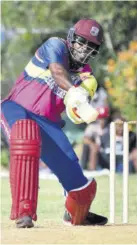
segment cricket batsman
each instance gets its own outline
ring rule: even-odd
[[[10,159],[10,182],[12,201],[11,213],[10,218],[16,221],[17,228],[29,228],[34,226],[33,221],[37,221],[37,207],[39,179],[39,159],[46,163],[51,170],[56,176],[67,194],[66,196],[64,221],[74,225],[82,225],[86,224],[93,225],[99,224],[100,225],[107,223],[107,218],[88,212],[96,194],[96,183],[95,179],[89,180],[84,176],[77,157],[72,147],[62,129],[64,123],[61,118],[61,114],[66,108],[66,112],[71,121],[77,124],[85,122],[89,123],[96,120],[98,113],[95,109],[90,106],[89,101],[93,96],[97,87],[97,83],[92,71],[88,63],[90,58],[94,59],[99,52],[99,49],[103,41],[103,30],[99,23],[92,19],[81,19],[69,30],[67,40],[61,38],[55,37],[50,38],[39,47],[34,55],[16,81],[10,93],[3,101],[1,107],[2,114],[1,119],[2,128],[9,143]]]

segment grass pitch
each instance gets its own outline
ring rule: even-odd
[[[63,225],[62,219],[64,211],[64,204],[65,200],[63,194],[63,190],[61,186],[57,180],[40,180],[39,198],[38,205],[38,219],[35,223],[35,227],[30,229],[16,229],[14,221],[9,220],[11,201],[9,184],[6,178],[1,180],[1,243],[4,244],[137,244],[137,175],[129,175],[129,225],[121,225],[122,221],[122,176],[117,174],[116,179],[116,225],[113,226],[109,224],[103,227],[96,226],[94,227],[85,227],[81,226],[77,227],[67,226]],[[92,211],[109,217],[109,181],[108,176],[104,176],[96,178],[98,186],[97,194],[95,199],[92,205]]]

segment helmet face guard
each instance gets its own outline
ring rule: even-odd
[[[69,47],[72,58],[76,61],[83,64],[89,63],[88,62],[90,58],[94,59],[95,57],[99,52],[99,45],[97,45],[91,42],[80,36],[74,34],[73,39],[72,39],[70,47]],[[75,45],[75,43],[77,44],[79,45]]]
[[[101,26],[95,21],[91,19],[82,19],[84,20],[80,20],[73,28],[72,27],[69,31],[67,39],[70,52],[71,56],[74,61],[79,63],[84,64],[88,63],[88,62],[90,58],[94,59],[95,57],[99,52],[99,48],[103,40],[103,31]]]

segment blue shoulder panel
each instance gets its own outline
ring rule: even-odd
[[[58,38],[54,37],[49,39],[38,49],[37,53],[39,56],[44,62],[47,68],[51,63],[59,63],[63,65],[67,70],[68,66],[68,49],[66,45],[62,40]]]

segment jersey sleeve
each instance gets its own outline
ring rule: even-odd
[[[54,37],[49,39],[38,49],[37,54],[37,56],[44,61],[46,67],[47,67],[52,63],[58,63],[64,66],[66,66],[67,61],[68,57],[68,51],[66,45],[62,40],[58,38]]]

